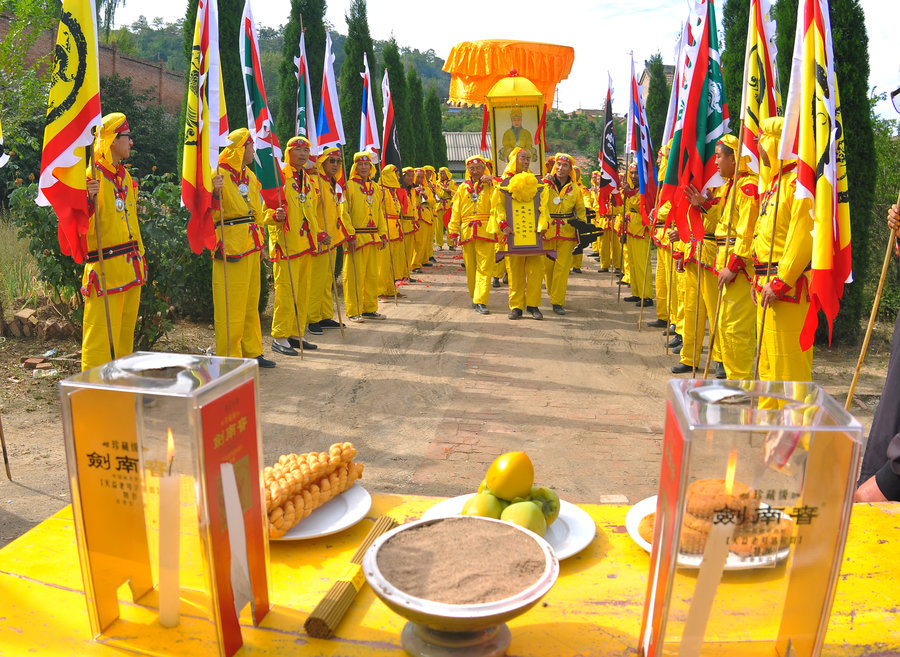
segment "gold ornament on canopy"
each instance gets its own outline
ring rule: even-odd
[[[452,49],[442,69],[452,75],[448,103],[458,105],[480,105],[485,103],[487,95],[498,81],[510,75],[512,69],[535,84],[548,102],[552,102],[557,84],[568,77],[574,60],[574,51],[573,47],[542,43],[501,39],[461,42]]]

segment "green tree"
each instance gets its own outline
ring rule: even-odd
[[[375,125],[380,125],[380,87],[377,83],[375,74],[377,70],[373,43],[368,27],[366,0],[352,0],[349,11],[345,16],[348,32],[344,45],[345,58],[340,69],[339,96],[345,136],[349,147],[355,151],[358,146],[358,139],[362,106],[363,80],[361,74],[363,70],[363,54],[367,56],[371,76],[373,100],[376,105]]]
[[[661,146],[661,141],[665,126],[665,122],[668,108],[669,88],[666,78],[662,57],[660,53],[656,53],[647,61],[647,67],[650,79],[646,104],[646,111],[650,134],[652,148],[658,150]]]
[[[875,147],[874,168],[872,175],[876,182],[875,199],[871,220],[874,228],[871,234],[870,249],[870,261],[879,262],[883,259],[890,233],[885,226],[885,219],[888,209],[897,199],[897,191],[900,187],[900,169],[897,165],[900,160],[900,122],[894,119],[883,119],[876,116],[872,114]],[[892,256],[879,310],[880,320],[892,322],[900,311],[900,261]],[[877,279],[874,273],[865,282],[867,298],[873,298],[877,285]],[[884,95],[872,100],[884,100]]]
[[[408,165],[417,161],[415,155],[415,136],[413,132],[413,120],[408,109],[408,99],[406,77],[396,41],[392,38],[384,47],[382,53],[382,60],[385,68],[388,72],[394,113],[394,118],[397,129],[400,146],[400,154],[404,164]]]
[[[732,118],[731,131],[736,134],[740,128],[739,124],[740,114],[739,108],[742,98],[742,91],[744,64],[749,20],[750,0],[725,0],[723,8],[722,19],[724,35],[724,49],[721,55],[721,64],[726,98],[730,108]]]
[[[432,162],[432,155],[431,136],[425,128],[424,103],[422,81],[415,69],[411,67],[407,70],[408,114],[413,128],[411,132],[413,136],[414,150],[413,166],[421,167]]]
[[[301,34],[305,34],[306,53],[309,60],[308,71],[313,99],[313,107],[318,108],[316,100],[320,93],[326,40],[324,19],[326,4],[324,0],[291,0],[291,8],[288,21],[284,29],[282,59],[279,67],[278,102],[278,118],[276,122],[276,131],[282,143],[294,136],[296,131],[297,84],[295,58],[299,58]]]
[[[776,46],[777,50],[776,63],[779,76],[781,97],[786,103],[790,76],[799,0],[776,0],[772,8],[772,15],[776,24]]]
[[[431,164],[437,168],[448,166],[446,144],[442,130],[441,102],[438,96],[436,84],[433,81],[429,86],[425,101],[425,115],[427,130],[431,138],[432,154]]]
[[[115,19],[115,13],[119,5],[125,6],[125,0],[97,0],[96,5],[97,16],[99,20],[98,22],[104,31],[104,37],[108,42],[110,35],[111,27]]]

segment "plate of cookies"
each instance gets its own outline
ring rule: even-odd
[[[788,558],[794,525],[791,518],[780,511],[758,502],[746,485],[735,482],[732,495],[726,494],[723,479],[701,479],[689,484],[686,507],[683,517],[677,565],[686,568],[700,568],[707,539],[713,523],[725,521],[735,523],[735,531],[729,544],[729,553],[725,566],[725,570],[740,570],[771,566]],[[626,530],[637,545],[651,552],[658,496],[651,496],[635,504],[626,515]]]

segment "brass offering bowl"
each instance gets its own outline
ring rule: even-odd
[[[404,649],[414,657],[498,657],[505,655],[511,639],[511,634],[505,622],[518,616],[532,607],[551,589],[559,574],[559,562],[549,544],[534,533],[507,522],[477,516],[459,516],[451,518],[413,521],[396,528],[380,536],[367,551],[363,560],[363,571],[367,581],[374,592],[389,608],[409,621],[403,629],[401,638]],[[498,523],[515,531],[521,532],[536,543],[544,557],[544,569],[534,582],[515,595],[490,602],[473,604],[451,604],[415,597],[400,590],[387,580],[378,567],[378,553],[382,546],[397,534],[417,527],[439,523],[447,520],[476,523]]]

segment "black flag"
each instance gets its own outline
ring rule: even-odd
[[[385,68],[382,84],[382,93],[385,107],[384,118],[384,125],[382,141],[382,167],[392,164],[396,166],[398,173],[402,170],[398,135],[394,117],[394,111],[389,84],[388,72]]]

